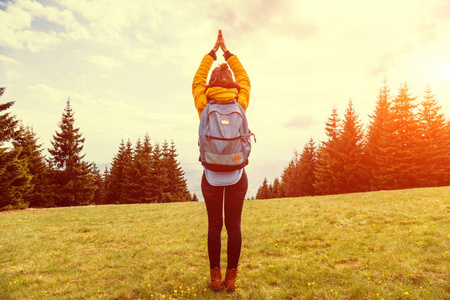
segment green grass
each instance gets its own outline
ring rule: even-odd
[[[187,203],[81,207],[22,211],[0,214],[0,299],[254,299],[450,299],[450,187],[316,197],[246,201],[243,216],[243,246],[238,277],[238,291],[233,296],[223,293],[215,294],[206,289],[209,273],[206,243],[207,227],[206,211],[203,203]],[[226,253],[224,248],[221,265],[226,266]],[[226,235],[224,229],[223,248],[226,244]]]

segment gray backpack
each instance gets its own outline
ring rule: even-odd
[[[199,159],[204,167],[210,170],[218,172],[224,172],[236,170],[244,168],[248,163],[248,158],[251,151],[251,143],[250,139],[253,134],[249,129],[246,115],[240,104],[235,99],[227,102],[220,102],[213,100],[210,101],[203,111],[201,116],[199,128],[199,137],[200,157]]]

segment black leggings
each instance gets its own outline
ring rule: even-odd
[[[240,255],[242,242],[241,227],[241,216],[245,197],[248,187],[248,179],[244,170],[242,176],[236,184],[229,186],[213,186],[208,183],[205,174],[203,174],[201,186],[203,195],[206,205],[208,217],[208,251],[210,263],[210,268],[220,267],[221,241],[221,233],[223,225],[223,218],[222,214],[223,208],[223,201],[225,198],[224,212],[225,210],[225,224],[228,236],[227,253],[228,269],[237,268]]]

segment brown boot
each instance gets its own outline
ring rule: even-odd
[[[225,278],[224,285],[227,289],[227,293],[233,293],[235,290],[235,284],[237,276],[237,269],[228,269],[227,267],[226,271],[226,275]]]
[[[217,267],[213,269],[210,269],[211,280],[209,281],[208,285],[210,289],[217,293],[218,292],[222,291],[224,287],[223,284],[221,275],[221,271],[220,267]]]

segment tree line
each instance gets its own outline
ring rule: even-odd
[[[196,201],[196,196],[189,193],[184,176],[184,172],[176,160],[177,154],[174,142],[172,141],[170,146],[166,140],[161,146],[157,143],[153,146],[150,141],[150,137],[146,134],[143,140],[138,139],[137,144],[133,147],[129,139],[127,143],[122,140],[117,154],[113,159],[112,165],[110,170],[106,170],[104,176],[104,189],[105,194],[103,198],[106,203],[116,204],[123,203],[158,203],[186,201]]]
[[[68,100],[61,119],[48,151],[49,157],[43,154],[42,144],[39,144],[33,128],[25,126],[8,111],[15,102],[0,103],[0,210],[24,209],[30,207],[49,207],[72,206],[95,204],[156,203],[183,201],[195,201],[198,197],[189,193],[183,171],[176,159],[177,155],[174,141],[169,145],[166,140],[161,146],[157,143],[152,145],[148,133],[142,141],[139,139],[134,147],[129,140],[126,144],[122,141],[117,154],[114,158],[110,168],[101,173],[95,163],[86,161],[82,153],[85,141],[79,129],[75,127],[74,113]],[[6,89],[0,88],[0,98]]]
[[[372,191],[444,186],[450,185],[450,123],[441,112],[441,108],[430,87],[425,88],[423,99],[417,104],[417,97],[413,97],[406,82],[401,85],[396,96],[392,97],[388,86],[385,81],[380,89],[374,112],[369,117],[369,125],[365,128],[357,115],[351,99],[342,120],[334,107],[325,125],[327,139],[317,145],[312,138],[306,143],[301,153],[296,151],[292,159],[282,173],[280,179],[276,178],[271,184],[265,178],[257,193],[256,199],[261,199],[336,194]]]

